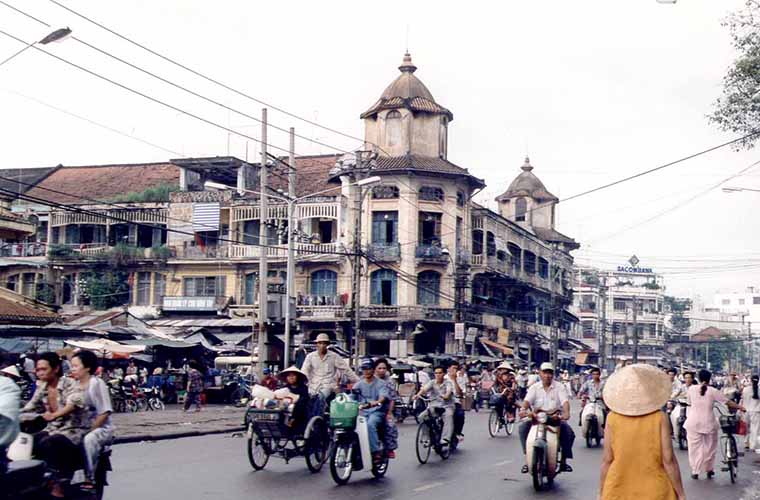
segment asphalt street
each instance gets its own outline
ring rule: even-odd
[[[105,496],[107,500],[164,499],[238,499],[277,500],[321,498],[346,499],[454,499],[555,498],[585,500],[596,498],[601,454],[601,448],[587,449],[581,439],[576,439],[574,472],[559,475],[552,491],[537,493],[533,491],[529,476],[520,474],[522,458],[517,435],[490,438],[487,431],[487,411],[478,413],[468,412],[464,440],[461,449],[444,462],[434,455],[426,465],[418,464],[414,450],[416,425],[412,419],[401,425],[398,458],[392,461],[387,476],[380,480],[374,480],[369,472],[355,471],[348,485],[341,487],[335,485],[326,466],[316,475],[309,472],[302,457],[287,463],[272,456],[265,470],[255,473],[248,463],[245,438],[228,435],[216,435],[164,441],[116,445],[112,458],[114,469]],[[689,500],[712,500],[740,498],[743,490],[751,483],[760,484],[760,468],[751,464],[754,457],[748,453],[740,466],[738,482],[732,486],[727,473],[719,471],[713,480],[693,480],[689,477],[687,452],[678,451],[678,456]]]

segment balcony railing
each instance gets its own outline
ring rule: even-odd
[[[339,243],[321,243],[317,244],[296,242],[294,245],[294,257],[298,260],[327,260],[339,258],[342,252]],[[268,246],[264,247],[256,245],[230,245],[229,250],[229,258],[248,259],[259,258],[264,250],[268,258],[276,260],[283,260],[287,259],[287,245]]]
[[[484,258],[483,254],[473,254],[472,257],[471,262],[472,260],[472,266],[475,267],[483,266]]]
[[[400,247],[399,243],[373,243],[368,246],[368,252],[370,259],[381,262],[392,262],[400,260]]]
[[[26,257],[45,256],[47,252],[47,244],[43,242],[36,242],[32,243],[8,243],[0,244],[0,256],[5,257]]]
[[[229,254],[229,247],[225,245],[210,245],[206,246],[173,246],[171,247],[172,258],[181,259],[218,259],[227,258]]]
[[[347,308],[342,305],[297,305],[298,318],[325,318],[329,319],[336,318],[345,318],[348,314]]]
[[[397,306],[375,305],[370,305],[361,307],[361,318],[375,319],[390,318],[405,320],[451,321],[454,321],[455,310],[451,308],[444,308],[436,306]]]
[[[444,252],[444,248],[439,245],[421,244],[423,245],[417,245],[415,254],[418,261],[433,264],[448,264],[450,260],[450,256],[448,251]]]
[[[344,305],[343,302],[342,297],[338,295],[300,295],[297,299],[297,305],[302,306],[329,306]]]

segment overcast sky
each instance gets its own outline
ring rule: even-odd
[[[721,89],[722,76],[734,57],[727,30],[720,23],[728,12],[743,5],[740,0],[679,0],[676,5],[657,4],[656,0],[507,2],[382,2],[287,2],[173,0],[104,2],[95,0],[62,0],[65,4],[115,30],[272,105],[359,137],[364,133],[359,114],[371,106],[395,76],[407,43],[420,78],[455,118],[449,132],[449,159],[487,181],[488,187],[479,199],[484,203],[504,191],[529,152],[536,173],[551,192],[563,198],[730,140],[705,119]],[[760,159],[760,151],[736,152],[727,148],[625,184],[559,205],[558,229],[581,242],[577,261],[613,268],[637,253],[642,265],[663,272],[670,294],[703,295],[760,284],[758,240],[760,193],[724,193],[715,185]],[[179,156],[231,155],[253,159],[259,150],[255,141],[226,132],[129,93],[31,49],[0,69],[2,168],[160,161]],[[250,115],[259,116],[261,106],[190,75],[126,43],[45,0],[5,0],[55,27],[70,26],[79,38]],[[47,47],[54,53],[171,104],[257,139],[261,129],[254,121],[200,101],[115,62],[70,39]],[[356,142],[270,110],[270,122],[342,150],[358,147]],[[0,5],[0,29],[31,42],[51,30]],[[27,98],[32,98],[153,143],[149,146],[53,110]],[[760,188],[760,166],[724,185]],[[334,149],[298,140],[297,153],[332,153]],[[0,35],[0,61],[22,46]],[[272,130],[269,142],[287,148],[287,138]]]

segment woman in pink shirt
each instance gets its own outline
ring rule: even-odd
[[[729,408],[745,411],[743,407],[729,400],[719,391],[708,385],[712,374],[707,370],[699,370],[698,377],[700,384],[689,387],[687,396],[690,407],[688,411],[686,422],[684,426],[687,432],[689,461],[692,473],[692,479],[698,479],[699,473],[705,472],[708,479],[714,477],[714,464],[717,447],[719,426],[713,410],[715,402],[725,403]]]

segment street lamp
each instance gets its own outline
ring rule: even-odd
[[[235,187],[211,181],[206,181],[203,186],[208,189],[225,190],[236,190],[261,196],[267,196],[281,201],[286,203],[288,207],[288,225],[286,287],[285,322],[284,363],[284,367],[287,368],[290,362],[290,337],[291,329],[290,324],[291,310],[291,300],[293,281],[295,270],[294,248],[293,243],[294,213],[295,205],[300,201],[341,188],[343,186],[336,186],[323,190],[294,198],[283,196],[274,195],[246,189],[239,189]],[[372,176],[348,185],[349,186],[365,186],[375,184],[381,181],[380,176]],[[261,221],[267,214],[260,214]],[[266,279],[264,276],[259,279]],[[258,300],[263,300],[262,296]]]
[[[37,44],[46,45],[50,43],[57,42],[62,40],[71,34],[72,30],[67,27],[58,29],[50,33],[39,41],[32,42],[24,47],[1,62],[0,65],[1,66],[13,59],[27,50]]]

